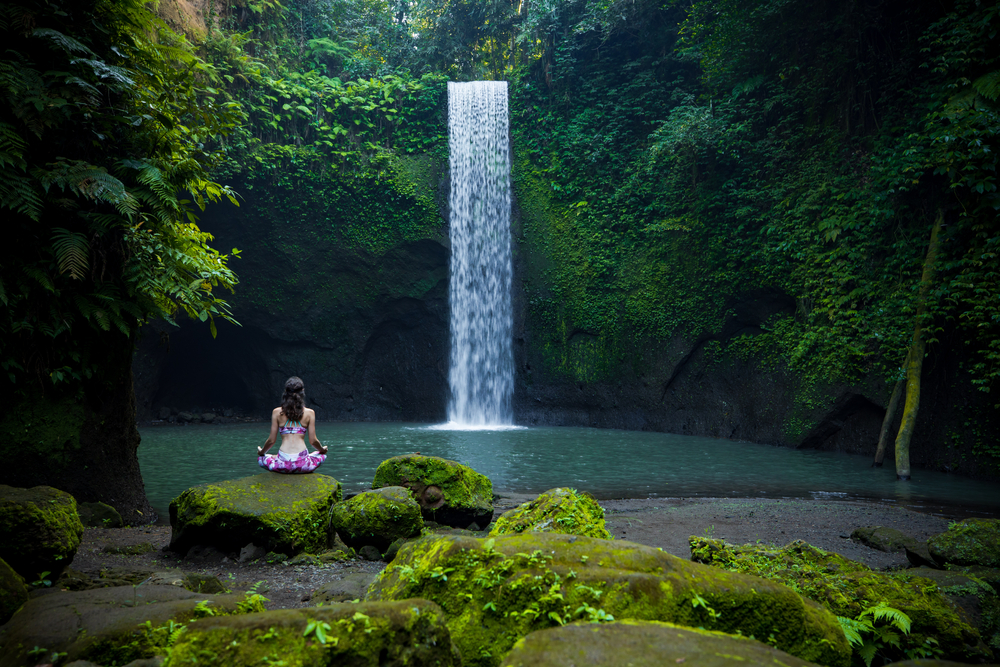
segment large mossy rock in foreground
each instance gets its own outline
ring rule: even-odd
[[[575,624],[535,632],[520,640],[503,661],[503,667],[564,667],[568,665],[585,665],[597,667],[661,667],[683,663],[700,667],[807,667],[810,663],[754,640],[716,632],[682,627],[667,623],[628,620],[603,624]]]
[[[734,546],[723,541],[700,537],[690,537],[692,561],[713,565],[730,571],[754,575],[786,584],[810,598],[819,602],[837,616],[855,618],[867,608],[882,602],[907,614],[912,621],[911,632],[900,639],[901,645],[893,657],[903,658],[905,651],[924,648],[926,639],[937,641],[943,657],[957,660],[982,661],[989,658],[989,652],[981,642],[978,631],[962,620],[934,582],[905,571],[886,573],[872,571],[866,566],[838,555],[820,550],[802,541],[795,541],[779,549],[754,545]]]
[[[197,664],[201,667],[257,667],[268,664],[292,664],[302,667],[345,665],[353,667],[461,667],[462,662],[452,643],[440,607],[425,600],[407,600],[397,602],[346,604],[300,609],[287,609],[230,617],[206,618],[191,625],[171,651],[169,665]]]
[[[330,506],[342,497],[341,484],[333,478],[322,474],[288,475],[266,472],[250,477],[192,487],[171,502],[169,509],[172,532],[170,549],[182,553],[196,545],[212,546],[225,553],[237,552],[250,543],[274,552],[290,554],[306,551],[317,553],[324,550],[327,539],[327,516]]]
[[[145,631],[146,620],[155,628],[170,620],[185,623],[198,616],[198,605],[218,613],[234,613],[243,596],[231,595],[213,596],[189,591],[179,587],[142,585],[105,588],[75,592],[53,592],[31,599],[0,631],[0,643],[5,649],[0,657],[0,667],[18,667],[46,662],[52,653],[65,652],[63,664],[79,659],[86,659],[102,665],[123,664],[161,651],[149,651],[149,638]],[[28,654],[36,646],[47,650],[45,657],[37,656],[29,662]]]
[[[361,493],[343,502],[334,504],[330,509],[330,530],[336,532],[347,545],[355,549],[370,545],[375,547],[381,552],[385,552],[391,543],[398,539],[412,537],[420,534],[423,524],[420,507],[405,487],[389,486]]]
[[[548,532],[578,535],[610,540],[612,537],[606,528],[603,509],[592,496],[567,488],[556,488],[539,495],[536,499],[505,512],[497,520],[489,536],[495,536],[525,532]]]
[[[376,470],[372,488],[376,489],[387,486],[405,486],[420,505],[424,519],[465,529],[474,522],[484,529],[493,519],[493,488],[489,478],[460,463],[442,458],[416,454],[399,456],[383,461]]]
[[[0,559],[0,625],[6,623],[13,615],[28,599],[28,592],[22,577],[15,572],[6,562]]]
[[[84,528],[77,513],[76,501],[72,495],[48,486],[38,486],[26,489],[0,485],[0,557],[28,581],[34,581],[41,572],[47,571],[53,580],[71,563],[81,542]]]
[[[928,541],[929,552],[939,564],[950,564],[964,566],[977,565],[990,568],[1000,567],[1000,520],[971,518],[950,524],[947,532],[931,537]]]
[[[414,597],[430,599],[444,608],[452,636],[467,666],[494,667],[519,639],[531,632],[578,620],[635,619],[661,621],[759,637],[773,636],[777,647],[798,657],[833,667],[846,667],[850,661],[850,648],[836,618],[814,602],[805,599],[781,584],[688,562],[654,548],[627,542],[548,533],[526,533],[486,539],[456,536],[428,536],[404,545],[391,563],[369,589],[366,600],[396,600]]]

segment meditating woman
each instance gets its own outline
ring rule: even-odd
[[[328,450],[318,440],[315,433],[315,422],[316,418],[314,410],[304,407],[304,384],[300,378],[293,376],[286,381],[281,406],[273,410],[272,414],[270,434],[263,447],[258,447],[258,462],[260,466],[274,472],[283,473],[308,473],[314,471],[325,459]],[[273,446],[279,433],[283,438],[277,455],[268,455],[267,451]],[[304,436],[308,432],[309,442],[318,452],[310,454]]]

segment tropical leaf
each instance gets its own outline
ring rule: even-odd
[[[979,94],[995,103],[1000,97],[1000,69],[982,76],[975,80],[972,84],[973,87]]]
[[[54,228],[53,233],[53,247],[60,273],[68,273],[71,278],[79,280],[83,279],[89,266],[90,247],[85,234],[71,231],[63,228]]]
[[[51,28],[37,28],[32,31],[32,36],[49,40],[57,46],[68,53],[81,53],[89,55],[94,55],[93,51],[88,47],[77,40]]]

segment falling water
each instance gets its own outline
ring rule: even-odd
[[[452,252],[450,269],[451,353],[449,377],[451,396],[448,412],[449,422],[460,427],[499,426],[512,424],[513,371],[511,293],[510,201],[507,82],[481,81],[468,83],[449,82],[450,218]]]

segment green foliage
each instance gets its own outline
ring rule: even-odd
[[[196,212],[212,201],[235,200],[232,191],[208,178],[221,159],[217,141],[244,118],[237,105],[217,99],[215,68],[196,56],[190,44],[170,30],[139,0],[98,0],[84,3],[38,2],[0,5],[0,26],[7,49],[0,63],[0,88],[5,102],[0,117],[0,204],[7,212],[7,241],[14,251],[0,269],[0,300],[5,306],[0,325],[0,357],[10,383],[23,392],[29,383],[71,386],[94,375],[101,366],[99,340],[127,342],[148,317],[171,317],[180,310],[202,320],[231,319],[226,302],[217,296],[217,287],[231,289],[237,281],[224,256],[207,245],[211,238],[196,228]]]
[[[900,635],[909,635],[911,624],[910,618],[900,610],[887,606],[883,601],[876,605],[865,609],[854,619],[837,616],[838,620],[854,650],[867,667],[871,667],[873,661],[877,655],[882,656],[884,662],[893,662],[888,656],[892,651],[901,652]]]

